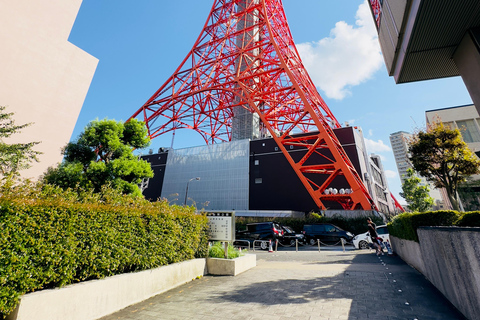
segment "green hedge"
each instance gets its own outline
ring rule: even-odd
[[[202,215],[195,215],[193,208],[174,206],[170,206],[165,202],[137,205],[73,204],[40,200],[31,201],[6,199],[0,199],[0,317],[7,315],[14,309],[20,296],[26,293],[43,289],[57,287],[91,279],[97,279],[117,274],[149,269],[198,257],[205,257],[208,251],[207,218]]]
[[[408,212],[395,216],[388,225],[389,234],[399,238],[418,242],[417,228],[425,226],[461,226],[480,227],[480,211],[460,213],[456,211],[447,210],[445,211],[433,211],[418,213],[410,213]]]
[[[480,227],[480,211],[474,211],[472,212],[466,212],[461,214],[457,222],[456,223],[457,226],[464,227]]]

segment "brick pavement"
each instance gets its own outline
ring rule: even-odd
[[[280,248],[280,251],[272,253],[257,251],[257,267],[234,277],[224,276],[207,276],[181,286],[105,317],[100,320],[138,320],[205,319],[278,320],[297,319],[320,320],[340,319],[353,320],[398,320],[402,319],[435,320],[465,319],[422,275],[403,262],[400,258],[385,256],[377,257],[373,252],[354,250],[342,252],[341,248],[329,248],[320,252],[316,251],[311,247],[306,247],[298,253],[289,248]]]

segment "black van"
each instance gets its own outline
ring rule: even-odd
[[[331,244],[340,243],[342,237],[347,242],[351,242],[354,236],[351,232],[345,231],[339,227],[332,224],[324,223],[320,223],[318,224],[314,224],[304,225],[302,233],[305,235],[307,242],[311,245],[317,244],[317,239],[326,244]]]
[[[271,240],[274,241],[283,237],[283,231],[281,227],[278,223],[272,222],[263,222],[259,223],[251,223],[246,225],[247,230],[241,231],[237,231],[235,238],[237,240],[246,240],[252,243],[256,240],[263,240],[267,241]],[[268,242],[261,242],[260,245],[262,249],[268,249]]]

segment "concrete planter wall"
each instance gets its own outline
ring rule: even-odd
[[[398,255],[408,264],[423,274],[425,274],[425,268],[424,263],[421,252],[420,244],[414,241],[406,240],[395,237],[390,235],[390,239],[393,251]]]
[[[207,266],[208,274],[217,275],[227,275],[234,276],[256,266],[256,254],[247,254],[239,258],[231,259],[207,258]]]
[[[418,270],[468,319],[478,319],[480,311],[480,228],[438,227],[424,227],[417,230],[419,243],[396,238],[391,236],[393,250],[408,263]]]
[[[132,273],[113,276],[105,279],[89,281],[51,290],[44,290],[23,295],[15,311],[7,317],[7,320],[94,320],[161,293],[193,280],[205,274],[206,259],[196,259],[173,264],[155,269]]]
[[[447,297],[449,301],[469,319],[478,319],[480,312],[480,228],[438,227],[427,227],[417,229],[421,251],[426,269],[424,274],[429,281],[440,291]]]

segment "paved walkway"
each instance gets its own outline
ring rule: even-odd
[[[207,276],[181,286],[103,318],[101,320],[215,319],[268,320],[306,319],[311,320],[343,319],[350,320],[395,320],[399,319],[438,320],[464,319],[460,313],[419,273],[397,257],[382,256],[378,257],[372,252],[365,250],[348,250],[344,253],[340,247],[326,249],[319,252],[312,247],[303,247],[301,252],[296,252],[290,248],[280,248],[278,252],[272,253],[257,251],[257,266],[235,277],[223,276]]]

